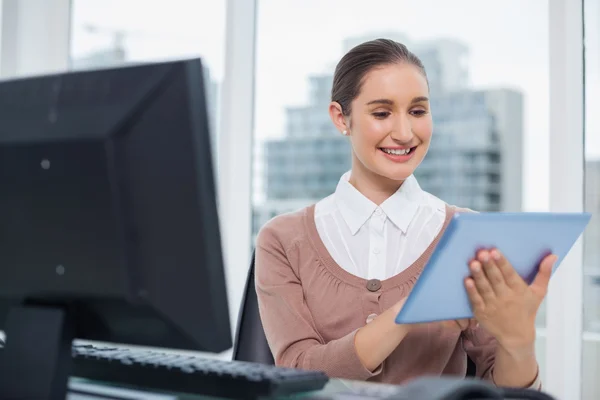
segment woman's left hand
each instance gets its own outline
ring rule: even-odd
[[[535,321],[538,309],[546,294],[553,266],[557,259],[553,254],[544,258],[532,283],[528,285],[518,274],[511,265],[496,248],[490,251],[483,250],[478,253],[476,259],[471,262],[470,267],[472,275],[466,279],[465,284],[473,309],[475,319],[485,329],[496,338],[499,344],[507,350],[529,349],[535,341]]]

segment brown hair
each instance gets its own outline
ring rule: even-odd
[[[371,41],[365,42],[356,46],[343,56],[337,65],[335,70],[331,94],[331,100],[339,103],[345,116],[349,116],[351,112],[351,102],[359,95],[364,76],[371,70],[379,66],[397,63],[407,63],[416,66],[427,80],[427,76],[423,64],[417,56],[408,50],[405,45],[388,39],[376,39]]]

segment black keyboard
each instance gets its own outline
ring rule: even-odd
[[[185,393],[230,398],[252,398],[287,395],[313,391],[322,389],[328,381],[328,377],[322,372],[283,368],[255,363],[209,359],[188,355],[167,353],[159,351],[154,351],[85,345],[73,345],[72,352],[74,364],[72,376],[98,381],[104,381],[114,384],[161,391]]]

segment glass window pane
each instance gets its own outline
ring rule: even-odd
[[[305,1],[283,0],[260,0],[257,36],[257,71],[254,133],[257,144],[253,199],[255,233],[272,216],[313,203],[334,192],[339,177],[350,168],[351,158],[349,141],[337,131],[329,119],[327,110],[335,64],[348,49],[361,42],[378,37],[387,37],[404,43],[423,60],[430,79],[434,133],[429,153],[415,174],[423,188],[449,203],[482,211],[543,211],[548,209],[548,128],[549,124],[548,1],[499,0],[495,1],[463,0],[425,0],[418,2],[403,0],[381,0],[376,4],[358,0]],[[538,319],[538,355],[543,375],[545,314],[543,306]]]
[[[584,235],[584,258],[583,307],[583,332],[582,399],[600,399],[600,382],[598,378],[600,374],[600,117],[598,113],[600,106],[600,0],[584,0],[584,6],[585,52],[585,102],[586,106],[585,129],[585,210],[592,213],[592,219]]]
[[[155,0],[151,1],[137,0],[74,0],[72,14],[71,69],[84,69],[120,65],[131,63],[161,61],[188,58],[201,57],[205,67],[205,76],[207,100],[213,135],[217,135],[218,124],[216,120],[218,113],[219,89],[224,73],[225,28],[225,0],[210,1],[206,0]]]

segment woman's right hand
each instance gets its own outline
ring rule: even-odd
[[[404,298],[363,326],[356,333],[354,343],[356,352],[358,357],[365,368],[372,372],[375,371],[400,343],[411,329],[411,325],[404,325],[396,324],[395,319],[405,302],[407,298]]]
[[[403,298],[393,306],[359,329],[355,336],[355,347],[357,355],[364,367],[371,371],[375,371],[410,332],[420,326],[425,327],[440,323],[449,329],[464,330],[468,328],[471,320],[466,319],[445,321],[422,324],[396,324],[395,318],[406,302],[406,298]]]

